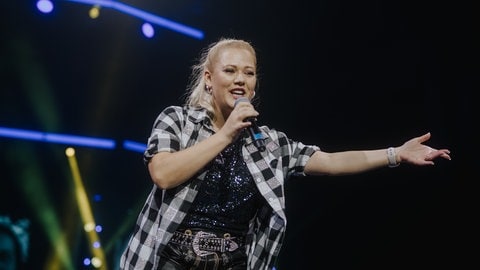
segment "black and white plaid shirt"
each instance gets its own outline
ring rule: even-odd
[[[285,206],[284,181],[294,174],[299,175],[304,175],[303,170],[306,163],[312,154],[319,149],[317,146],[307,145],[291,140],[283,133],[264,126],[260,127],[265,138],[267,151],[261,152],[254,146],[250,137],[246,138],[242,152],[248,168],[260,192],[268,204],[258,211],[256,218],[251,221],[249,235],[250,240],[247,244],[248,262],[248,269],[272,269],[283,242],[286,224]],[[185,216],[197,193],[207,171],[199,171],[195,177],[174,189],[162,190],[154,185],[138,217],[134,231],[121,258],[120,269],[125,270],[138,270],[155,269],[159,266],[160,254]],[[145,163],[155,154],[162,151],[173,152],[189,147],[205,139],[213,134],[211,121],[204,109],[187,107],[171,106],[161,112],[155,121],[144,156]]]

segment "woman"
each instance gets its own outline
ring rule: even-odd
[[[321,151],[319,147],[290,140],[284,133],[262,126],[260,130],[265,150],[258,148],[253,142],[254,137],[245,131],[255,125],[254,118],[259,115],[250,101],[254,98],[257,85],[257,71],[256,52],[249,42],[235,39],[221,39],[211,45],[202,53],[199,63],[193,67],[192,79],[185,107],[171,106],[163,110],[155,121],[144,156],[153,184],[153,188],[138,218],[134,232],[121,259],[121,269],[272,269],[282,246],[286,226],[284,183],[292,174],[305,175],[337,175],[359,173],[386,166],[394,167],[401,163],[408,163],[416,165],[432,165],[435,158],[451,159],[449,149],[438,150],[422,144],[430,138],[429,133],[409,140],[399,147],[383,149],[329,153]]]

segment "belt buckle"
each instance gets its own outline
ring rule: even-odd
[[[212,233],[202,232],[204,231],[200,231],[195,234],[193,239],[192,242],[192,246],[194,251],[196,255],[201,256],[199,257],[210,255],[216,253],[212,251],[200,250],[200,245],[199,247],[200,242],[200,238],[211,238],[216,237],[216,235]]]

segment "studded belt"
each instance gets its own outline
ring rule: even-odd
[[[186,246],[191,246],[196,254],[200,256],[205,256],[211,254],[215,252],[235,251],[240,245],[243,241],[243,237],[231,237],[231,235],[227,233],[224,234],[223,237],[219,237],[216,233],[211,232],[199,231],[194,233],[188,229],[183,232],[175,231],[170,241],[174,243]]]

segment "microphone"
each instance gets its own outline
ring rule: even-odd
[[[247,128],[249,134],[252,139],[254,144],[260,151],[264,151],[266,148],[264,138],[256,122],[255,118],[251,117],[247,117],[244,121],[248,121],[252,124]],[[238,103],[242,102],[246,102],[250,103],[249,99],[245,97],[242,97],[235,100],[235,107]]]

